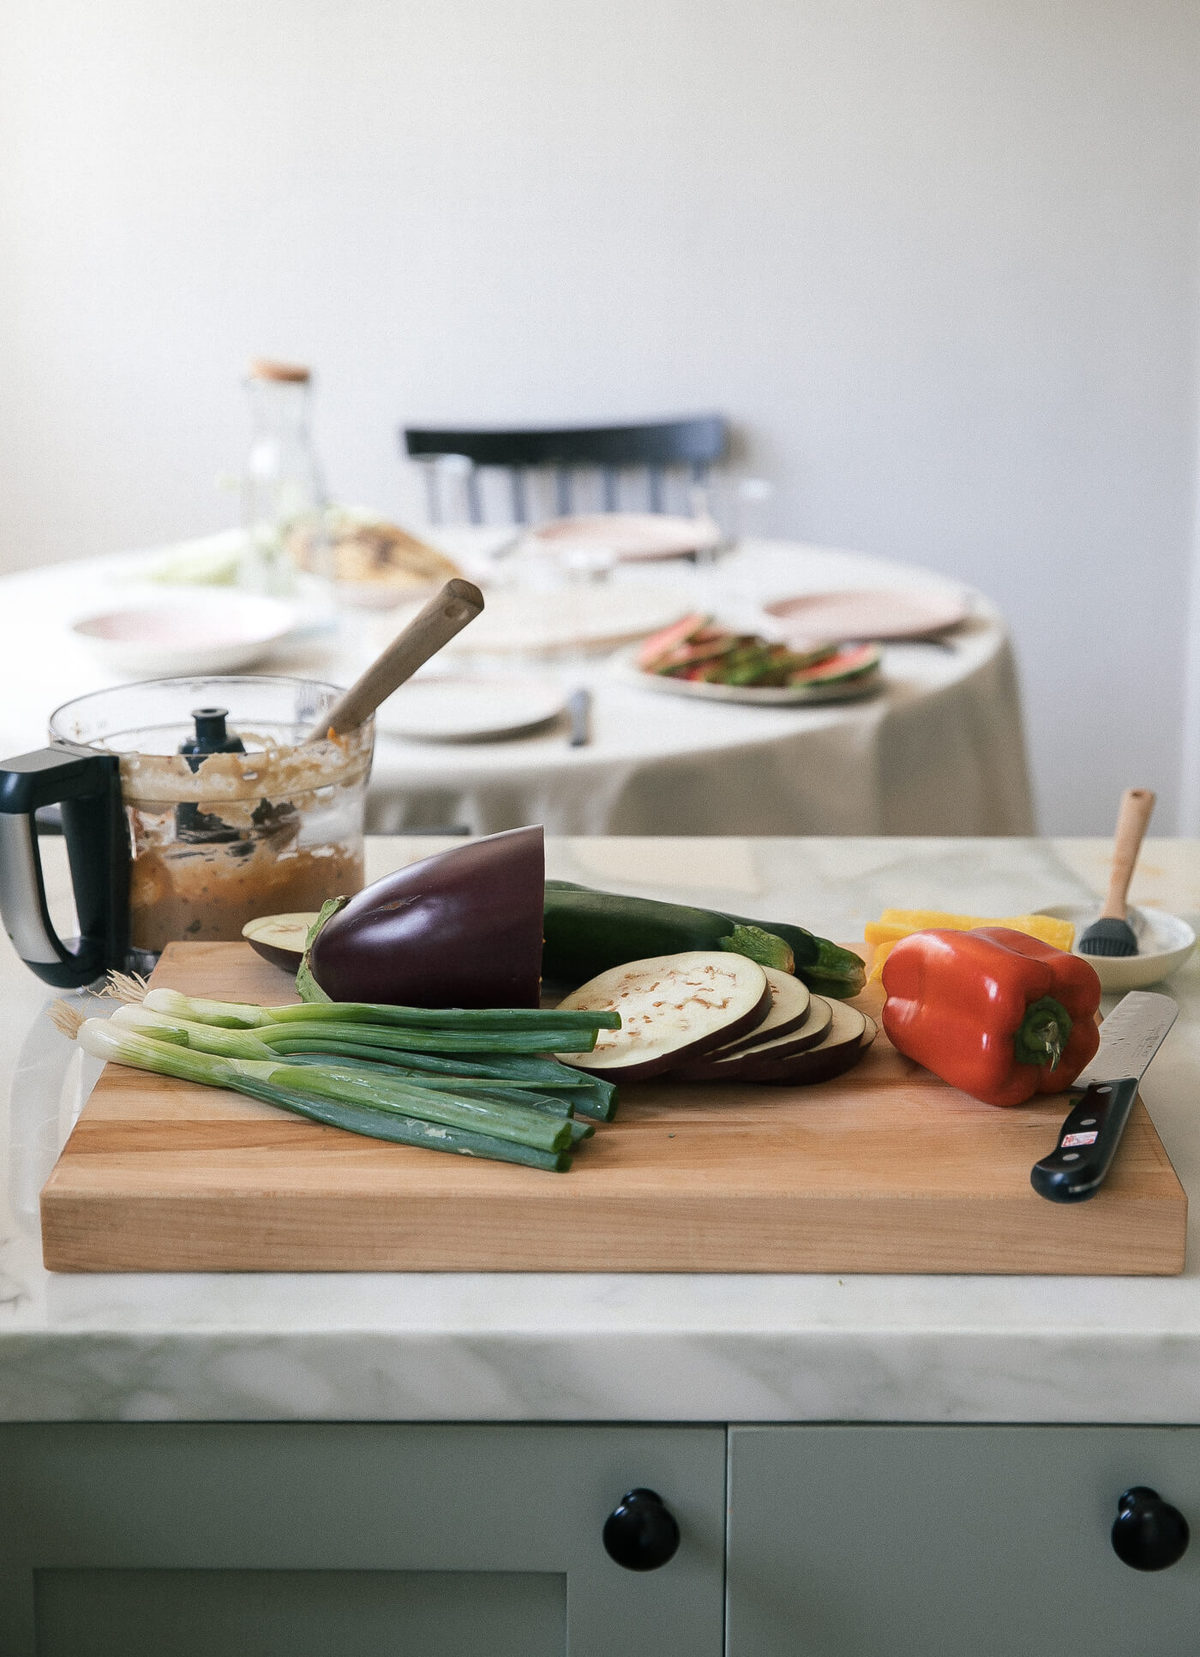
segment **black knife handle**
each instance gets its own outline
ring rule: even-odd
[[[1136,1077],[1090,1084],[1062,1123],[1055,1150],[1032,1167],[1031,1180],[1035,1192],[1053,1202],[1068,1203],[1089,1199],[1096,1193],[1111,1164],[1139,1089]]]

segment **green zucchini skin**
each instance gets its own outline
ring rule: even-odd
[[[835,999],[848,999],[864,988],[866,972],[864,961],[854,952],[790,923],[751,921],[745,917],[730,915],[727,919],[735,924],[760,926],[778,936],[791,946],[796,962],[795,973],[811,990]]]
[[[602,972],[627,962],[654,956],[697,950],[718,951],[733,928],[726,918],[714,912],[637,897],[628,897],[547,881],[544,904],[544,937],[542,971],[545,979],[580,985]]]
[[[546,979],[578,985],[612,967],[654,955],[728,948],[737,927],[752,927],[784,942],[793,953],[795,975],[818,992],[837,998],[847,998],[862,989],[866,968],[856,955],[795,925],[750,919],[698,907],[603,892],[567,881],[545,882],[543,974]]]

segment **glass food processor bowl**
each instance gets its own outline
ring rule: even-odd
[[[212,676],[146,681],[94,693],[60,706],[49,719],[52,743],[117,757],[120,801],[128,831],[127,965],[149,964],[171,940],[236,941],[245,922],[263,914],[317,910],[326,899],[358,891],[363,883],[363,818],[374,736],[372,719],[350,732],[307,740],[342,692],[318,681],[277,676]]]

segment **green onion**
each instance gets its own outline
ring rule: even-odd
[[[339,1070],[349,1070],[402,1081],[407,1085],[439,1091],[457,1092],[461,1090],[479,1098],[520,1105],[557,1117],[572,1117],[575,1100],[570,1096],[559,1097],[520,1087],[509,1086],[484,1078],[449,1075],[430,1076],[418,1071],[409,1072],[402,1067],[349,1057],[337,1057],[336,1066]],[[322,1054],[292,1054],[288,1061],[291,1066],[329,1066],[331,1058]]]
[[[461,1077],[452,1073],[427,1076],[424,1072],[401,1065],[366,1061],[344,1053],[345,1044],[329,1042],[326,1053],[288,1055],[290,1063],[330,1065],[330,1056],[338,1058],[337,1068],[372,1071],[381,1078],[444,1092],[464,1092],[502,1104],[517,1104],[562,1117],[572,1115],[571,1100],[512,1086],[492,1078]],[[259,1061],[277,1059],[280,1055],[254,1032],[173,1019],[139,1005],[125,1005],[115,1010],[111,1021],[122,1028],[135,1029],[147,1036],[227,1058]],[[377,1049],[362,1049],[376,1058]]]
[[[239,1092],[314,1121],[371,1138],[484,1159],[503,1161],[549,1171],[566,1172],[572,1162],[569,1151],[548,1152],[501,1141],[481,1134],[347,1104],[313,1098],[293,1088],[259,1083],[247,1078],[236,1085]]]
[[[560,1150],[573,1143],[570,1120],[551,1116],[522,1104],[501,1104],[482,1095],[449,1094],[336,1067],[278,1065],[264,1079],[325,1097],[380,1110],[395,1110],[444,1125],[471,1129],[505,1140],[545,1150]]]
[[[475,1053],[450,1057],[406,1050],[391,1057],[386,1049],[356,1048],[354,1042],[298,1041],[296,1047],[275,1045],[272,1050],[286,1052],[292,1059],[305,1054],[321,1055],[341,1053],[360,1062],[396,1068],[421,1076],[451,1076],[548,1091],[569,1093],[573,1103],[593,1091],[589,1085],[598,1079],[562,1064],[554,1058],[542,1059],[535,1055],[483,1054]],[[601,1083],[610,1095],[616,1091],[612,1083]]]
[[[281,1088],[374,1111],[410,1117],[547,1152],[565,1150],[574,1140],[571,1122],[524,1106],[503,1105],[468,1095],[438,1092],[335,1068],[292,1066],[275,1059],[261,1060],[215,1055],[180,1045],[176,1040],[146,1035],[114,1019],[87,1019],[79,1027],[77,1040],[92,1055],[198,1083],[247,1091],[244,1083]]]
[[[115,1027],[137,1031],[144,1035],[190,1047],[195,1050],[232,1059],[271,1060],[279,1057],[254,1031],[185,1020],[154,1011],[143,1005],[122,1005],[112,1013],[110,1021]]]
[[[533,1033],[540,1030],[596,1032],[620,1027],[620,1015],[614,1012],[573,1009],[432,1009],[349,1002],[299,1003],[270,1007],[189,997],[167,988],[148,991],[142,1003],[151,1010],[230,1028],[250,1029],[278,1023],[339,1023],[394,1027],[404,1030],[505,1033]],[[535,1045],[511,1051],[542,1051]]]
[[[518,1030],[548,1026],[586,1030],[615,1029],[620,1027],[620,1015],[616,1012],[585,1009],[546,1008],[414,1008],[371,1003],[331,1002],[322,1004],[294,1003],[264,1009],[274,1021],[288,1023],[322,1022],[333,1016],[338,1022],[392,1025],[404,1028],[468,1028],[484,1032]]]
[[[155,989],[147,992],[139,1003],[147,1009],[180,1019],[233,1029],[251,1029],[270,1025],[274,1022],[266,1009],[248,1004],[224,1002],[186,996],[179,992],[167,989]]]
[[[404,1076],[414,1085],[436,1085],[432,1078],[446,1079],[470,1091],[515,1089],[538,1095],[525,1101],[540,1109],[556,1109],[558,1114],[570,1114],[570,1109],[598,1120],[610,1120],[616,1108],[614,1084],[570,1069],[553,1058],[503,1053],[473,1054],[451,1057],[399,1049],[390,1049],[351,1040],[341,1033],[328,1037],[294,1029],[294,1034],[280,1027],[274,1035],[269,1026],[249,1029],[210,1024],[156,1012],[144,1003],[121,1005],[111,1016],[118,1025],[224,1057],[261,1060],[285,1055],[293,1061],[363,1064]],[[560,1103],[553,1098],[560,1092],[567,1096]]]
[[[452,1028],[407,1030],[403,1028],[356,1023],[314,1022],[299,1030],[294,1025],[280,1024],[258,1028],[256,1034],[276,1051],[286,1051],[305,1042],[350,1038],[355,1045],[380,1047],[400,1052],[412,1050],[439,1053],[454,1053],[478,1048],[481,1032]],[[596,1044],[597,1031],[554,1025],[537,1029],[493,1031],[487,1033],[487,1045],[491,1050],[516,1054],[540,1054],[553,1051],[590,1052]]]
[[[218,1032],[217,1045],[206,1050],[224,1052],[233,1057],[260,1057],[264,1054],[314,1050],[316,1043],[330,1044],[360,1057],[372,1051],[456,1053],[465,1046],[478,1046],[478,1033],[461,1035],[450,1029],[413,1031],[363,1024],[313,1023],[303,1029],[285,1024],[266,1024],[253,1027],[224,1025],[184,1017],[181,1012],[162,1009],[148,998],[143,1004],[121,1007],[112,1016],[132,1026],[153,1018],[192,1033],[205,1029]],[[497,1031],[489,1034],[489,1044],[501,1052],[538,1054],[550,1050],[574,1052],[591,1051],[596,1039],[596,1031],[567,1030],[559,1027],[538,1031]],[[191,1044],[201,1046],[198,1035]]]

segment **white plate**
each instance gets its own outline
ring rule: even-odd
[[[602,652],[656,632],[690,613],[689,594],[676,587],[616,581],[594,585],[556,587],[552,589],[487,588],[483,613],[444,648],[449,656],[523,656],[549,657],[579,650]],[[371,627],[371,642],[382,649],[407,618],[408,610],[394,613]]]
[[[389,734],[424,742],[465,742],[501,739],[532,731],[560,716],[566,701],[562,689],[548,680],[507,678],[503,676],[431,675],[413,678],[384,703],[376,714],[376,726]]]
[[[154,598],[81,617],[74,622],[71,630],[105,663],[115,670],[147,676],[223,673],[246,669],[262,659],[273,645],[285,638],[297,624],[297,606],[276,598],[198,587],[168,598]]]
[[[1037,913],[1070,921],[1076,927],[1076,942],[1073,953],[1088,961],[1097,969],[1104,991],[1121,993],[1146,987],[1164,979],[1184,964],[1196,946],[1196,934],[1188,924],[1178,917],[1159,910],[1128,907],[1127,917],[1138,941],[1138,953],[1133,956],[1118,957],[1083,954],[1078,947],[1078,940],[1087,926],[1098,918],[1100,905],[1098,900],[1090,904],[1066,904],[1042,907]]]
[[[802,685],[771,687],[737,686],[686,680],[646,672],[637,666],[637,649],[620,653],[611,663],[612,671],[626,683],[648,690],[703,700],[750,705],[783,707],[860,700],[878,693],[884,686],[883,676],[878,668],[853,679],[829,685]]]
[[[970,615],[968,600],[962,594],[904,589],[854,590],[849,589],[800,595],[773,600],[763,607],[788,642],[904,639],[934,635],[959,625]]]
[[[614,513],[565,517],[535,526],[525,539],[543,550],[568,547],[594,547],[610,550],[617,561],[635,561],[677,558],[717,546],[721,533],[715,522],[653,513]]]

